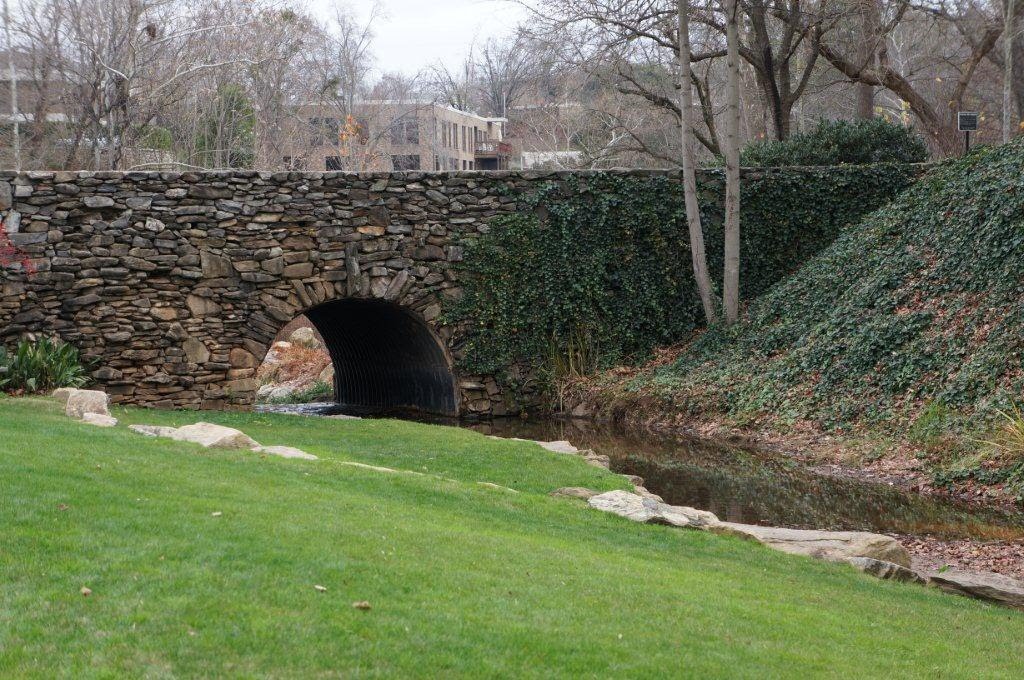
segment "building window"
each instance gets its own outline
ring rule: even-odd
[[[313,118],[309,120],[310,136],[310,142],[312,146],[333,146],[337,144],[339,140],[340,130],[339,119],[335,118]]]
[[[419,120],[400,120],[393,123],[389,131],[391,144],[395,146],[402,145],[418,145],[420,137],[419,124]]]
[[[393,170],[397,171],[420,170],[420,155],[392,155]]]
[[[327,156],[325,159],[325,169],[328,171],[338,171],[342,170],[341,156],[334,156]]]

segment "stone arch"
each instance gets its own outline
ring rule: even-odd
[[[373,298],[340,298],[317,305],[304,312],[324,339],[335,370],[334,388],[336,401],[356,411],[382,413],[410,410],[452,416],[459,415],[459,396],[450,356],[444,344],[427,323],[414,312],[392,301]]]

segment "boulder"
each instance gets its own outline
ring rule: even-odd
[[[264,364],[273,364],[280,363],[282,354],[284,353],[292,347],[292,343],[281,341],[279,342],[275,342],[267,353],[263,361]]]
[[[71,394],[78,390],[75,388],[61,387],[63,388],[58,388],[52,392],[51,396],[65,406]]]
[[[318,376],[318,380],[328,384],[333,384],[335,373],[334,369],[333,364],[330,364],[322,370]]]
[[[991,572],[969,572],[951,569],[941,572],[928,574],[928,583],[945,591],[984,600],[1005,606],[1024,610],[1024,581],[1019,580]]]
[[[549,493],[555,497],[563,497],[587,500],[601,493],[594,490],[581,487],[563,487]]]
[[[170,436],[173,440],[195,443],[207,448],[246,449],[256,449],[259,444],[239,430],[219,425],[203,422],[191,424],[176,429]]]
[[[109,416],[109,398],[106,393],[96,390],[73,390],[69,394],[65,404],[65,414],[70,417],[81,419],[87,412]]]
[[[305,452],[296,448],[285,446],[260,446],[253,450],[257,452],[293,459],[318,460],[317,456]]]
[[[296,386],[286,383],[278,385],[271,385],[269,390],[263,391],[263,387],[258,393],[263,392],[260,398],[270,401],[281,401],[289,399],[297,390]]]
[[[905,548],[896,540],[888,536],[866,532],[804,530],[721,522],[711,528],[717,533],[730,534],[754,540],[784,552],[809,556],[832,561],[842,561],[856,557],[865,557],[885,562],[889,562],[910,569],[910,557]]]
[[[592,450],[581,450],[579,453],[584,459],[586,461],[592,465],[606,469],[610,469],[610,459],[607,455],[599,454]]]
[[[718,518],[712,513],[683,506],[673,506],[621,490],[616,490],[592,496],[588,501],[589,505],[596,509],[618,515],[637,522],[668,525],[680,527],[705,528],[719,524]]]
[[[314,330],[309,327],[301,327],[293,331],[289,337],[289,342],[309,348],[320,348],[321,344]]]
[[[83,423],[89,424],[102,427],[112,427],[116,426],[118,422],[116,418],[108,415],[104,415],[97,413],[85,413],[82,418]]]
[[[664,500],[661,496],[650,491],[642,485],[634,485],[634,493],[642,497],[651,499],[662,504]]]
[[[860,571],[881,579],[910,583],[925,583],[924,579],[915,571],[894,563],[865,557],[854,557],[844,560]]]

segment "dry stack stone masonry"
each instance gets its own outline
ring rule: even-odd
[[[460,329],[439,322],[443,299],[461,293],[453,264],[461,259],[464,242],[487,230],[489,219],[502,212],[526,209],[520,199],[543,182],[563,182],[569,175],[556,173],[265,173],[239,171],[227,173],[109,172],[0,172],[0,210],[13,243],[28,253],[37,271],[28,277],[15,266],[0,272],[0,343],[31,334],[56,335],[79,348],[95,365],[93,377],[115,402],[174,408],[225,408],[251,405],[256,389],[255,372],[279,329],[300,314],[309,313],[330,345],[340,400],[375,407],[415,406],[449,414],[501,415],[522,405],[509,403],[493,376],[459,375]]]

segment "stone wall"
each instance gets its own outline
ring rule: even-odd
[[[516,409],[493,376],[458,375],[460,330],[438,322],[443,300],[461,290],[452,264],[461,259],[464,241],[484,232],[494,214],[522,209],[519,199],[540,181],[563,181],[565,174],[549,173],[261,173],[240,171],[229,173],[75,172],[0,173],[0,207],[13,243],[27,252],[37,271],[29,276],[12,266],[0,273],[0,342],[9,343],[29,334],[56,335],[79,348],[94,365],[93,378],[119,402],[164,407],[207,408],[243,407],[252,403],[256,387],[255,371],[280,328],[300,314],[331,301],[354,298],[387,300],[410,311],[427,325],[444,348],[458,385],[457,404],[460,413],[501,414]],[[530,382],[514,376],[517,385]]]

